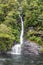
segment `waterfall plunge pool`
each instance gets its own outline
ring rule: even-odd
[[[0,65],[43,65],[43,56],[41,55],[37,56],[27,55],[0,55]]]

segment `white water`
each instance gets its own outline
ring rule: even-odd
[[[23,43],[23,36],[24,28],[22,16],[19,15],[19,16],[21,20],[21,31],[20,40],[20,44],[17,44],[12,47],[12,52],[10,53],[15,54],[21,54],[21,46]]]
[[[20,15],[21,22],[21,26],[22,28],[20,38],[20,43],[22,46],[23,42],[23,37],[24,29],[23,20],[21,16]]]

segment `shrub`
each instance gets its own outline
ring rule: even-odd
[[[4,24],[0,24],[0,51],[6,51],[10,49],[13,43],[13,42],[15,39],[14,35],[13,35],[10,27],[8,27]]]
[[[41,45],[43,45],[43,42],[40,37],[34,36],[33,36],[29,38],[31,41],[35,41],[37,43]]]
[[[36,37],[35,41],[41,45],[42,45],[42,41],[40,37]]]
[[[35,41],[36,36],[33,36],[29,38],[31,41]]]

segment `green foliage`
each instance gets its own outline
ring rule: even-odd
[[[24,19],[24,23],[25,29],[29,27],[30,26],[39,26],[43,27],[43,8],[42,4],[43,2],[41,2],[38,0],[29,0],[29,3],[28,0],[27,0],[23,0],[22,6],[24,14],[23,12],[24,16],[25,15]],[[24,1],[25,1],[25,5],[24,2]]]
[[[14,34],[13,36],[12,31],[10,27],[8,27],[4,24],[0,24],[0,51],[6,51],[10,49],[13,44],[13,42],[15,39]]]
[[[3,50],[5,51],[11,48],[12,45],[13,43],[13,41],[20,42],[20,29],[21,29],[21,23],[20,23],[20,18],[19,18],[20,11],[23,16],[23,20],[24,20],[24,30],[25,30],[25,34],[24,35],[26,38],[30,38],[30,40],[37,41],[37,43],[41,44],[42,45],[43,44],[43,39],[42,38],[43,37],[43,1],[42,0],[22,0],[21,2],[20,0],[10,0],[8,1],[8,0],[0,0],[0,50],[4,51]],[[31,32],[29,31],[29,27],[33,27],[33,30]],[[21,7],[22,11],[19,10]],[[41,31],[41,34],[39,32]],[[39,33],[39,36],[38,36]],[[26,34],[26,35],[25,35]]]
[[[28,38],[32,41],[36,41],[35,42],[41,45],[43,45],[43,42],[40,37],[33,36]]]
[[[41,53],[43,53],[43,48],[41,48]]]
[[[19,5],[17,1],[13,0],[8,0],[10,1],[6,0],[0,0],[0,51],[6,51],[10,49],[11,49],[12,45],[13,45],[14,41],[19,42],[20,42],[20,27],[21,29],[20,25],[19,14],[18,7]]]
[[[23,15],[24,15],[24,29],[25,29],[25,37],[26,39],[29,39],[36,42],[35,42],[40,44],[43,45],[43,1],[42,0],[23,0],[21,4],[23,10]],[[31,27],[33,27],[33,29],[31,29]],[[24,4],[25,3],[25,4]],[[30,29],[29,29],[30,28]]]
[[[43,33],[43,31],[40,31],[41,28],[39,26],[38,30],[34,29],[33,30],[29,30],[27,33],[27,38],[30,39],[30,40],[35,42],[41,45],[43,45],[43,39],[42,41],[43,37],[42,39]]]

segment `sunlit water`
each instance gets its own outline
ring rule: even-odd
[[[41,56],[35,56],[27,55],[23,56],[25,55],[0,55],[0,65],[43,65],[43,56],[39,55]]]

